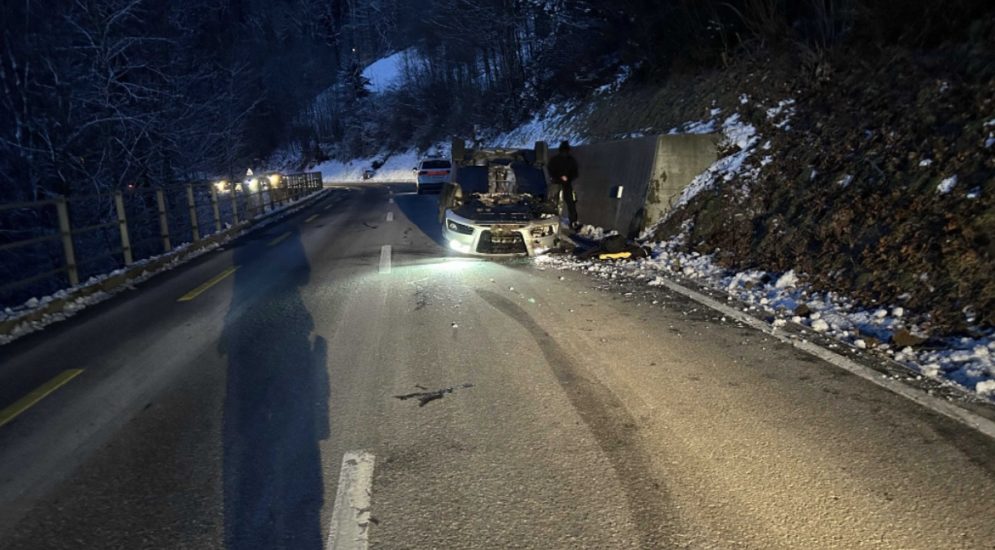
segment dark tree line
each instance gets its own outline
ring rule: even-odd
[[[414,45],[419,59],[408,68],[405,83],[394,93],[374,97],[354,91],[362,85],[346,85],[319,97],[305,117],[299,119],[298,132],[313,141],[333,145],[333,153],[344,157],[374,154],[381,149],[416,144],[423,148],[452,134],[468,136],[476,124],[485,128],[509,128],[552,101],[582,97],[615,78],[624,67],[631,71],[636,83],[651,84],[679,72],[721,67],[733,63],[739,55],[776,50],[796,55],[800,69],[822,75],[832,55],[849,46],[873,49],[899,45],[914,48],[935,46],[966,31],[974,21],[990,10],[985,0],[658,0],[415,0],[408,2],[368,1],[364,17],[381,22],[379,27],[357,18],[352,22],[365,30],[365,39],[356,41],[367,60],[385,52],[377,46],[396,50]]]
[[[290,117],[333,81],[339,57],[345,2],[306,0],[193,0],[175,3],[146,0],[11,0],[0,7],[0,200],[29,200],[57,193],[69,195],[100,192],[132,186],[161,185],[239,172],[287,138]]]

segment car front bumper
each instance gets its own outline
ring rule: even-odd
[[[559,227],[557,218],[552,218],[527,222],[501,222],[489,223],[476,222],[462,217],[447,209],[443,226],[443,235],[452,250],[463,254],[492,257],[534,256],[547,252],[557,244]]]

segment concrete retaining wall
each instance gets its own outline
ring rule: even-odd
[[[715,134],[693,135],[665,135],[591,144],[575,147],[572,152],[578,162],[580,175],[574,186],[578,202],[578,215],[581,223],[617,230],[621,233],[632,236],[664,215],[672,202],[694,178],[703,172],[717,160],[717,144],[719,136]],[[617,196],[621,186],[621,197]]]

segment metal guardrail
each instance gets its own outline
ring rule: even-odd
[[[13,223],[0,223],[0,253],[4,262],[18,262],[27,255],[18,255],[19,250],[48,244],[48,253],[34,254],[35,261],[6,266],[8,272],[38,268],[15,279],[0,282],[0,298],[16,289],[63,276],[59,288],[78,286],[82,278],[132,265],[135,261],[172,251],[176,242],[197,242],[226,228],[248,223],[268,211],[321,190],[323,186],[320,172],[295,174],[271,174],[246,182],[231,183],[223,181],[152,188],[130,189],[107,194],[54,198],[40,201],[0,204],[0,215],[17,214],[34,222],[24,229],[16,219]],[[18,233],[30,233],[25,238],[3,238]],[[62,244],[58,251],[54,246],[55,242]]]

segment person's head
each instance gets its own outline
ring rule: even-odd
[[[559,146],[559,152],[563,154],[566,154],[570,152],[570,145],[568,141],[562,141]]]

